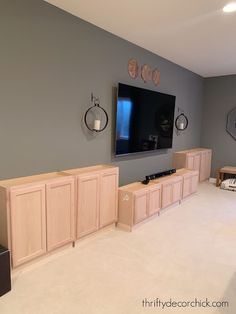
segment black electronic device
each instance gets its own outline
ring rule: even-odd
[[[162,177],[170,175],[174,173],[176,173],[176,169],[171,169],[161,172],[156,173],[145,176],[145,180],[142,181],[143,184],[147,184],[151,181],[149,180],[152,180]]]
[[[146,179],[142,181],[142,184],[146,185],[151,181],[148,179]]]
[[[116,111],[116,125],[115,156],[148,151],[154,151],[160,149],[167,149],[172,147],[175,106],[175,96],[154,91],[127,85],[119,83]]]
[[[10,263],[10,254],[9,250],[5,248],[0,245],[0,296],[4,295],[5,294],[11,290],[11,282]]]

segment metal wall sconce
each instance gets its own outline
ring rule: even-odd
[[[93,104],[86,112],[84,116],[84,121],[86,126],[90,131],[99,133],[105,130],[108,124],[108,115],[104,108],[103,109],[100,105],[100,101],[98,97],[94,97],[93,92],[91,95],[91,101]]]
[[[188,125],[188,119],[186,115],[182,112],[177,116],[177,117],[175,121],[175,126],[177,130],[177,135],[181,134],[179,133],[187,129]],[[179,107],[178,109],[178,114],[181,111]]]

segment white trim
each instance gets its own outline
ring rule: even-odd
[[[210,176],[209,181],[211,183],[216,183],[216,178],[211,178]]]

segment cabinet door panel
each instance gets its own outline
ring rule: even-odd
[[[16,188],[10,192],[11,214],[12,249],[12,256],[13,268],[43,254],[46,252],[46,222],[45,189],[45,185],[35,185],[28,187]]]
[[[199,153],[190,153],[192,154],[187,154],[187,168],[191,170],[198,170],[198,171],[200,170],[201,154]]]
[[[200,170],[201,156],[200,154],[196,154],[194,157],[194,166],[193,170],[195,170],[199,171]]]
[[[195,175],[191,177],[191,193],[195,193],[197,190],[199,181],[198,176],[199,175]]]
[[[99,202],[99,185],[100,181],[99,179],[99,175],[87,175],[89,176],[79,177],[78,180],[78,192],[77,201],[78,205],[77,218],[77,238],[79,238],[95,231],[98,229],[98,224]]]
[[[209,179],[210,178],[211,170],[211,161],[212,155],[211,151],[208,151],[206,155],[206,179]]]
[[[201,154],[201,160],[200,177],[200,181],[203,181],[209,179],[210,175],[211,167],[211,151],[203,151]]]
[[[172,204],[172,198],[173,188],[171,183],[167,184],[163,184],[162,191],[162,208],[164,208]]]
[[[173,185],[173,195],[172,202],[174,203],[181,200],[182,198],[182,181],[176,181],[178,182],[174,182]]]
[[[207,151],[206,153],[205,151],[201,153],[201,159],[200,174],[200,181],[202,181],[206,180],[207,177],[206,173],[207,169]]]
[[[148,196],[148,192],[146,190],[141,192],[135,193],[134,198],[134,224],[138,223],[147,218]]]
[[[150,188],[149,195],[149,216],[150,216],[160,211],[161,205],[161,188],[159,187],[151,189]]]
[[[190,154],[187,154],[187,156],[186,165],[187,169],[193,170],[194,168],[194,155]]]
[[[183,198],[184,198],[191,194],[191,185],[192,177],[188,176],[189,177],[185,177],[183,183]]]
[[[101,182],[100,203],[100,223],[99,221],[100,227],[101,227],[105,226],[117,221],[117,209],[118,203],[117,205],[118,199],[118,175],[117,171],[113,172],[108,172],[101,175]]]
[[[47,184],[46,188],[47,196],[47,247],[48,251],[50,251],[74,240],[74,226],[75,222],[74,199],[74,179],[70,178],[65,180]]]

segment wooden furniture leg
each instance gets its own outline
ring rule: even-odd
[[[220,169],[218,169],[217,173],[216,186],[218,187],[220,184]]]
[[[220,172],[220,181],[219,186],[221,183],[224,179],[224,172]]]

